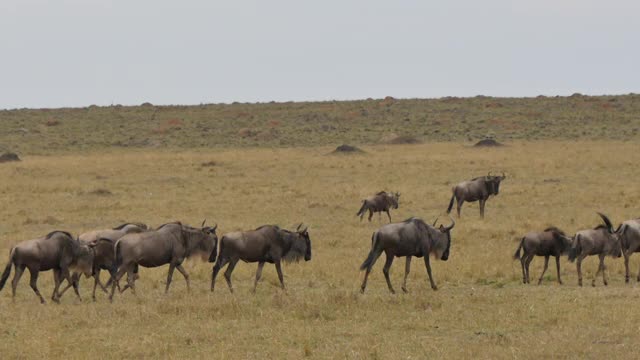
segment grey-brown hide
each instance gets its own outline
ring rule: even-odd
[[[630,278],[629,261],[631,255],[635,252],[640,252],[640,219],[631,219],[623,222],[616,231],[619,236],[622,254],[624,256],[625,268],[625,282],[629,283]],[[640,282],[640,269],[636,279]]]
[[[607,256],[617,257],[621,257],[621,250],[619,236],[613,228],[611,221],[604,214],[597,212],[602,219],[605,225],[599,225],[593,229],[579,231],[575,234],[569,254],[569,259],[571,262],[576,261],[578,276],[578,284],[582,287],[582,278],[581,265],[583,260],[588,256],[597,255],[599,258],[599,266],[591,285],[595,286],[597,276],[602,272],[603,282],[604,286],[608,284],[605,272],[604,258]]]
[[[289,231],[274,225],[266,225],[250,231],[226,233],[220,240],[220,253],[217,261],[212,271],[211,291],[214,291],[217,274],[225,265],[229,264],[224,275],[230,291],[233,292],[231,277],[234,268],[239,260],[246,262],[259,262],[253,289],[254,293],[260,278],[264,263],[271,263],[275,265],[282,289],[285,288],[281,266],[281,260],[289,262],[298,261],[303,257],[305,261],[311,260],[311,241],[306,227],[301,230],[302,224],[294,231]]]
[[[571,247],[571,238],[566,236],[564,232],[556,227],[550,227],[541,232],[532,232],[528,233],[522,238],[518,247],[514,255],[514,260],[520,260],[522,268],[523,278],[523,283],[530,283],[529,268],[531,262],[535,256],[545,256],[545,262],[543,270],[537,283],[540,284],[547,269],[550,255],[555,257],[557,272],[557,281],[562,284],[560,273],[560,257],[568,253]],[[522,249],[524,255],[520,255]]]
[[[369,213],[368,220],[371,221],[373,214],[377,212],[381,215],[382,212],[385,212],[388,216],[390,222],[391,222],[391,218],[389,210],[392,208],[397,210],[399,206],[399,199],[400,193],[396,192],[394,193],[382,191],[367,198],[362,201],[362,205],[357,214],[360,218],[361,222],[367,210]]]
[[[53,270],[54,276],[54,289],[51,299],[58,303],[60,295],[58,291],[63,278],[72,283],[70,269],[75,269],[87,275],[92,274],[93,252],[89,246],[74,239],[68,232],[60,231],[54,231],[41,238],[24,241],[13,247],[10,251],[9,261],[0,279],[0,290],[3,288],[10,274],[12,264],[15,268],[15,273],[12,282],[12,297],[15,297],[16,287],[25,269],[29,270],[31,277],[29,284],[42,303],[46,303],[37,287],[38,272]],[[74,287],[76,295],[80,298],[76,283]]]
[[[492,176],[490,172],[487,176],[479,177],[458,184],[452,188],[452,196],[449,205],[447,209],[447,213],[450,213],[453,207],[454,201],[456,201],[457,216],[460,217],[461,208],[464,202],[472,202],[479,201],[480,214],[481,218],[484,218],[484,214],[485,204],[488,198],[492,195],[499,195],[500,182],[507,178],[504,174],[501,176]]]
[[[112,299],[118,282],[125,273],[127,274],[127,285],[122,289],[131,288],[135,294],[135,270],[137,266],[150,267],[156,267],[169,264],[169,269],[164,293],[168,292],[174,270],[177,269],[184,276],[188,290],[190,287],[189,276],[182,264],[186,258],[197,256],[206,258],[211,262],[215,261],[216,257],[218,239],[215,231],[217,227],[207,227],[197,228],[191,227],[178,222],[161,225],[158,229],[139,233],[128,234],[119,239],[114,246],[117,271],[114,282],[112,284],[110,299]]]
[[[139,233],[148,230],[148,225],[140,223],[125,223],[111,229],[93,230],[79,235],[78,239],[84,243],[92,246],[94,251],[93,271],[94,283],[92,294],[92,299],[96,301],[96,290],[98,286],[106,293],[108,293],[107,288],[110,284],[112,279],[115,275],[115,264],[114,245],[116,241],[125,235],[131,233]],[[110,274],[110,280],[104,286],[100,280],[100,274],[101,270],[107,270]],[[72,277],[73,281],[78,282],[80,278],[79,273],[75,272]],[[60,293],[61,297],[72,284],[69,283]]]
[[[386,259],[383,271],[390,292],[395,293],[389,278],[389,270],[395,257],[406,257],[405,274],[402,290],[407,293],[406,282],[410,269],[411,257],[423,257],[432,289],[438,290],[432,276],[429,254],[439,259],[444,261],[448,260],[451,243],[451,231],[456,222],[451,218],[451,225],[435,227],[427,224],[422,220],[417,218],[411,218],[399,223],[386,224],[373,233],[371,249],[367,258],[361,266],[361,270],[366,270],[363,282],[361,286],[361,292],[365,291],[369,274],[378,257],[385,251]]]

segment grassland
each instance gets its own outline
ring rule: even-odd
[[[114,148],[137,149],[170,149],[317,146],[336,145],[347,143],[354,145],[378,144],[396,136],[409,135],[426,142],[475,142],[486,137],[493,137],[504,142],[519,140],[638,140],[640,136],[640,95],[602,96],[584,96],[578,94],[569,97],[498,98],[480,96],[473,98],[412,99],[398,100],[392,98],[355,101],[339,101],[306,103],[220,104],[206,104],[194,106],[156,106],[149,104],[130,106],[89,107],[76,109],[20,109],[0,111],[0,151],[12,151],[21,154],[74,154],[110,150]]]
[[[640,154],[635,143],[620,141],[544,141],[512,141],[508,147],[481,150],[453,142],[406,146],[364,146],[365,155],[327,155],[333,147],[176,149],[115,149],[49,156],[26,156],[23,162],[1,164],[0,255],[18,241],[42,235],[53,229],[68,229],[74,233],[114,225],[124,221],[143,221],[153,225],[176,219],[197,225],[203,218],[219,224],[222,233],[273,222],[289,228],[302,221],[309,225],[313,248],[313,260],[283,267],[288,291],[279,291],[274,268],[266,267],[256,295],[249,293],[256,266],[240,263],[234,273],[235,296],[230,294],[222,280],[214,293],[208,292],[211,265],[191,260],[186,267],[191,274],[193,291],[188,295],[183,279],[176,274],[169,295],[162,295],[167,268],[141,269],[137,298],[129,293],[117,297],[112,305],[101,293],[96,304],[89,302],[89,281],[81,284],[85,302],[80,303],[67,292],[60,305],[39,305],[24,276],[14,304],[6,287],[0,295],[0,353],[3,358],[256,358],[528,358],[636,358],[640,316],[635,308],[640,296],[638,284],[624,285],[622,259],[606,259],[611,285],[579,288],[574,265],[562,259],[564,286],[555,283],[555,271],[549,271],[542,286],[522,285],[519,264],[511,259],[521,234],[554,224],[569,232],[595,226],[600,221],[594,211],[604,211],[615,223],[639,215],[640,193],[636,179]],[[490,170],[507,171],[500,195],[487,201],[486,221],[480,221],[477,205],[464,205],[462,217],[454,230],[450,261],[433,263],[438,292],[429,288],[423,264],[414,260],[407,294],[389,295],[378,261],[365,295],[358,294],[362,274],[357,269],[369,251],[371,233],[381,224],[375,216],[373,223],[359,222],[355,215],[362,198],[382,188],[402,192],[400,209],[391,213],[395,221],[416,215],[431,221],[445,210],[453,183]],[[400,258],[391,269],[392,280],[399,289],[405,262]],[[42,293],[52,292],[52,274],[43,273],[39,282]],[[596,269],[598,260],[589,258],[584,265],[586,284]],[[531,274],[537,278],[543,261],[535,259]],[[32,153],[44,152],[44,147],[25,145]],[[640,256],[631,260],[634,273],[640,265]]]

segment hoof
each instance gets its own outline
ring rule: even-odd
[[[438,289],[438,287],[434,285],[433,287],[432,285],[432,290],[437,291]]]
[[[404,293],[408,293],[408,291],[406,287],[402,287],[402,289]]]

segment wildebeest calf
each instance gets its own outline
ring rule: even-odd
[[[364,214],[369,211],[368,219],[370,222],[374,212],[378,212],[381,217],[381,212],[385,212],[388,216],[390,223],[391,221],[390,211],[389,213],[390,208],[398,209],[399,205],[399,199],[400,193],[397,192],[393,193],[382,191],[374,195],[367,198],[362,201],[362,205],[357,214],[362,222]]]
[[[557,281],[562,284],[560,273],[560,256],[567,253],[571,246],[571,238],[567,237],[564,232],[556,227],[550,227],[541,232],[532,232],[527,234],[522,238],[518,247],[514,255],[514,260],[520,260],[522,267],[523,279],[523,283],[530,283],[529,270],[530,263],[535,256],[545,256],[545,261],[543,270],[538,281],[538,286],[542,281],[543,277],[548,267],[549,257],[554,256],[556,261],[557,273]],[[523,250],[523,256],[520,255],[521,250]]]

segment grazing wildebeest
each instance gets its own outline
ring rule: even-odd
[[[538,286],[542,281],[543,277],[548,267],[549,257],[554,256],[556,261],[557,273],[557,281],[562,284],[560,273],[560,256],[567,253],[571,247],[571,238],[566,236],[564,232],[556,227],[550,227],[541,232],[532,232],[525,235],[521,240],[518,248],[513,256],[514,260],[520,260],[522,267],[523,279],[523,283],[530,283],[529,270],[529,266],[532,260],[536,256],[545,256],[545,261],[543,270],[538,281]],[[523,256],[520,255],[521,249],[523,250]]]
[[[214,291],[216,276],[223,266],[229,263],[224,275],[231,293],[233,293],[233,288],[231,280],[231,275],[238,261],[251,262],[258,262],[258,266],[253,289],[254,294],[265,263],[274,263],[282,289],[285,288],[281,265],[282,260],[287,262],[298,261],[303,257],[305,261],[311,260],[311,243],[307,228],[301,229],[301,223],[295,231],[289,231],[274,225],[264,225],[252,231],[226,233],[220,240],[220,253],[212,272],[211,291]]]
[[[453,193],[447,210],[447,214],[451,212],[455,200],[457,200],[457,216],[460,217],[460,211],[464,202],[472,202],[479,201],[480,214],[481,218],[484,218],[484,214],[485,204],[488,198],[492,195],[498,195],[500,184],[506,177],[503,172],[502,176],[492,176],[490,171],[487,176],[478,177],[468,181],[461,182],[452,188]]]
[[[569,254],[569,260],[572,262],[576,260],[578,276],[578,284],[582,287],[582,277],[581,266],[582,262],[587,256],[594,255],[598,255],[599,259],[599,266],[591,285],[595,286],[597,275],[602,272],[604,286],[607,285],[605,270],[604,259],[606,255],[617,257],[621,257],[621,250],[619,237],[613,227],[611,222],[604,214],[597,212],[604,222],[604,225],[599,225],[595,228],[590,230],[581,230],[575,234]]]
[[[629,283],[630,278],[629,261],[630,256],[635,252],[640,252],[640,219],[631,219],[623,222],[615,232],[619,235],[622,253],[624,257],[625,267],[625,282]],[[640,282],[640,270],[636,280]]]
[[[374,212],[378,212],[381,217],[381,212],[386,212],[391,223],[391,218],[389,208],[398,209],[399,204],[399,200],[400,192],[391,193],[382,191],[374,195],[367,198],[362,201],[362,205],[360,209],[357,214],[360,218],[361,222],[364,215],[369,210],[369,215],[368,220],[371,221]]]
[[[419,218],[409,218],[403,222],[384,225],[372,234],[372,245],[370,253],[359,269],[366,271],[360,292],[364,293],[366,287],[369,274],[378,257],[384,252],[386,253],[386,260],[383,271],[390,292],[395,293],[389,278],[389,270],[395,257],[406,257],[405,273],[402,290],[407,293],[406,283],[410,268],[411,256],[423,257],[432,289],[437,290],[432,274],[429,255],[433,254],[437,258],[444,261],[448,260],[451,243],[451,231],[455,225],[455,221],[451,218],[452,224],[446,227],[441,224],[438,228],[434,227],[437,221],[433,225],[429,225]]]
[[[74,239],[68,232],[60,231],[53,231],[44,237],[21,242],[10,250],[9,260],[0,279],[0,290],[3,288],[11,272],[11,266],[15,265],[15,272],[12,284],[12,298],[15,297],[16,288],[25,268],[29,269],[30,275],[30,286],[44,305],[45,301],[37,287],[38,273],[42,271],[53,270],[55,284],[51,299],[55,302],[59,302],[60,295],[58,291],[63,278],[73,284],[69,269],[77,269],[87,276],[91,276],[93,265],[93,251],[89,246]],[[74,291],[81,301],[76,283],[74,284]]]
[[[78,238],[83,243],[93,246],[94,254],[93,269],[94,285],[91,299],[96,300],[96,289],[98,285],[105,293],[109,293],[106,288],[110,285],[112,279],[115,275],[115,265],[114,246],[115,242],[123,236],[129,233],[139,233],[148,230],[147,225],[139,223],[124,223],[112,229],[96,230],[81,234]],[[103,285],[99,278],[101,270],[108,270],[111,276],[106,285]],[[80,278],[80,274],[76,272],[72,276],[73,281],[78,282]],[[60,297],[73,285],[69,283],[60,293]]]
[[[125,235],[117,241],[114,247],[117,271],[112,285],[110,299],[112,299],[118,282],[125,273],[127,274],[127,284],[122,291],[129,287],[135,294],[135,270],[138,265],[145,267],[156,267],[169,264],[169,268],[165,290],[165,294],[168,292],[174,270],[177,269],[184,277],[189,291],[190,287],[189,276],[182,264],[186,258],[196,256],[206,257],[209,262],[215,262],[218,239],[216,233],[217,225],[213,227],[204,227],[204,221],[201,228],[194,228],[178,222],[164,224],[155,230]]]

